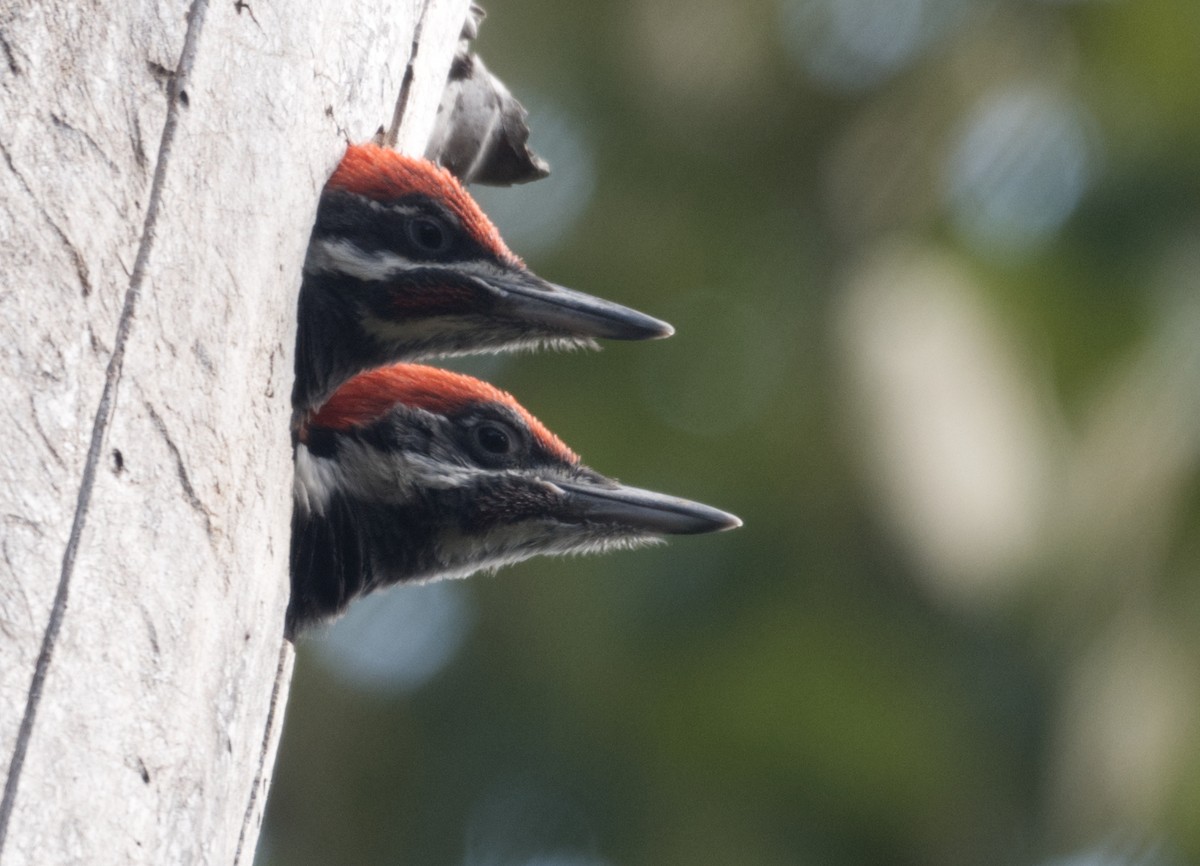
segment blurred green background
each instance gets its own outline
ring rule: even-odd
[[[395,590],[359,604],[347,619],[301,647],[258,863],[609,866],[696,864],[1200,864],[1200,25],[1196,0],[755,0],[493,1],[476,49],[532,111],[533,144],[554,166],[550,180],[511,190],[476,190],[508,241],[542,276],[666,317],[679,331],[666,343],[608,345],[602,354],[534,355],[461,364],[509,389],[596,468],[628,482],[710,502],[745,518],[743,530],[603,558],[532,561],[492,577]]]

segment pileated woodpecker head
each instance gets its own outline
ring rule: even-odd
[[[351,145],[322,193],[303,271],[299,307],[294,407],[298,414],[317,409],[340,384],[359,372],[389,363],[439,356],[546,346],[566,347],[591,346],[596,338],[646,339],[670,336],[671,326],[635,310],[546,282],[531,272],[508,248],[473,199],[450,173],[431,163],[373,145]]]
[[[701,504],[620,484],[582,465],[574,453],[508,394],[474,378],[425,366],[400,364],[359,375],[341,387],[299,433],[296,462],[296,491],[292,551],[292,596],[288,614],[288,633],[341,612],[353,598],[389,584],[468,575],[539,555],[596,552],[648,543],[667,535],[705,533],[739,527],[739,518]]]

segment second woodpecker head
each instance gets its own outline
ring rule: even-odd
[[[292,557],[293,594],[288,617],[290,631],[339,613],[354,597],[395,582],[464,576],[540,555],[596,552],[652,542],[666,535],[707,533],[740,526],[739,518],[702,504],[620,484],[584,466],[571,450],[509,395],[477,379],[430,367],[402,364],[363,374],[344,384],[299,433]]]
[[[304,266],[299,308],[294,409],[301,414],[317,409],[340,384],[359,372],[389,363],[440,356],[546,346],[559,347],[591,346],[597,338],[636,340],[670,336],[670,325],[621,305],[549,283],[535,275],[507,248],[492,223],[451,173],[426,161],[373,145],[351,145],[323,191]]]

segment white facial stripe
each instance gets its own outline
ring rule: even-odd
[[[446,489],[469,485],[484,472],[478,468],[449,462],[425,455],[382,452],[367,444],[347,438],[341,441],[337,460],[315,456],[302,444],[297,446],[295,460],[294,493],[297,504],[309,514],[323,515],[333,492],[338,491],[368,501],[403,503],[416,497],[421,490]],[[519,474],[504,470],[487,473],[493,475]]]
[[[303,444],[297,446],[295,458],[294,483],[294,495],[297,506],[310,515],[323,515],[333,492],[343,486],[345,482],[338,461],[313,456]]]
[[[340,237],[314,239],[310,245],[303,269],[309,273],[343,273],[362,280],[382,280],[408,269],[439,266],[436,262],[415,261],[392,251],[366,252],[349,239]],[[506,272],[506,268],[486,259],[456,261],[452,269],[458,278],[472,278],[489,285],[498,276]]]
[[[478,468],[447,463],[424,455],[411,455],[406,460],[406,476],[423,489],[448,489],[467,485],[483,473]],[[504,473],[491,473],[499,475]]]
[[[466,485],[480,473],[478,469],[423,455],[381,451],[365,443],[347,437],[339,443],[337,480],[347,494],[369,502],[403,503],[416,498],[421,490],[446,489]]]
[[[363,280],[383,280],[403,271],[420,266],[407,258],[392,252],[383,251],[368,253],[347,239],[318,239],[310,246],[303,270],[310,273],[339,273]]]
[[[414,217],[424,213],[420,207],[392,202],[382,202],[366,196],[359,196],[360,200],[366,203],[371,209],[381,213],[396,215],[404,217]]]
[[[428,213],[428,209],[413,205],[394,202],[382,202],[364,195],[359,195],[359,199],[366,203],[369,208],[379,213],[393,216],[408,217],[424,216]],[[455,214],[435,205],[434,210],[436,215],[441,219],[457,229],[460,225],[459,220]]]

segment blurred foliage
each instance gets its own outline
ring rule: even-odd
[[[454,585],[461,644],[431,678],[363,686],[313,640],[302,645],[259,858],[260,864],[928,864],[1200,862],[1200,159],[1200,6],[1192,0],[1045,2],[1003,0],[599,0],[589,3],[514,0],[492,6],[476,48],[532,110],[533,141],[556,169],[541,185],[480,193],[513,247],[547,278],[634,305],[674,322],[679,334],[663,344],[609,346],[600,355],[528,355],[471,367],[510,389],[597,468],[633,483],[712,502],[745,518],[743,530],[600,559],[537,561]]]

